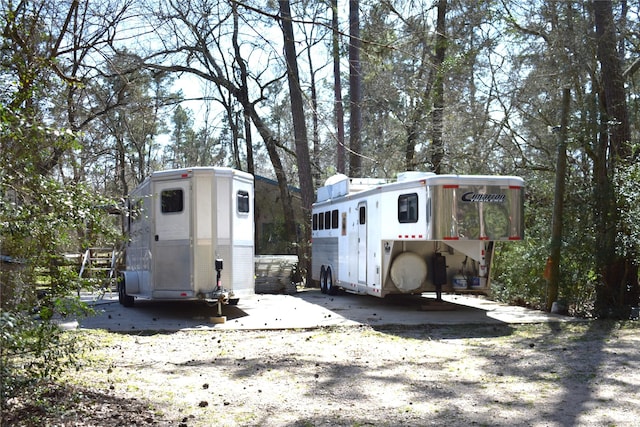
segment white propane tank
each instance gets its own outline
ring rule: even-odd
[[[427,276],[427,268],[426,261],[416,253],[410,252],[403,252],[394,259],[390,272],[391,279],[398,290],[404,293],[408,293],[419,289]]]

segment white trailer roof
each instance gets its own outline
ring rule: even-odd
[[[350,178],[345,175],[340,174],[332,176],[325,181],[325,185],[317,190],[317,203],[360,192],[365,192],[379,187],[388,188],[399,188],[417,181],[421,181],[427,186],[450,185],[462,186],[471,185],[491,185],[515,187],[524,187],[524,180],[516,176],[482,175],[457,175],[453,174],[443,175],[437,175],[430,172],[408,171],[399,173],[396,181],[389,182],[388,180],[380,178]]]
[[[514,176],[479,175],[478,175],[433,175],[433,176],[426,178],[426,185],[488,185],[511,186],[521,187],[524,186],[524,182],[523,178]]]
[[[200,172],[213,172],[217,174],[233,174],[233,169],[226,167],[213,167],[215,166],[204,167],[194,167],[184,168],[170,169],[152,172],[152,176],[155,178],[166,178],[181,177],[186,174],[190,174]]]

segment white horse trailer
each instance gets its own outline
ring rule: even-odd
[[[125,258],[126,269],[120,272],[118,288],[120,303],[126,306],[134,305],[134,298],[180,300],[201,300],[236,303],[240,297],[254,294],[254,183],[252,175],[234,169],[221,167],[196,167],[155,172],[135,189],[129,197],[127,226],[129,239]]]
[[[524,182],[522,178],[510,176],[440,175],[423,172],[403,172],[395,182],[368,178],[359,179],[338,175],[329,178],[323,187],[318,189],[317,199],[312,208],[312,279],[324,293],[335,294],[339,288],[351,293],[384,297],[390,294],[418,294],[435,290],[439,300],[443,291],[472,291],[483,293],[489,292],[489,277],[494,241],[517,241],[524,238],[523,206],[524,202]]]

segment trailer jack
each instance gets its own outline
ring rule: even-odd
[[[219,317],[222,317],[222,305],[224,301],[224,297],[222,296],[221,295],[218,299],[217,304],[217,313]]]
[[[215,260],[216,278],[216,284],[217,304],[217,317],[211,317],[210,320],[213,323],[226,323],[226,316],[223,316],[222,311],[222,305],[226,298],[227,299],[226,293],[221,285],[221,271],[223,267],[223,260],[219,258]]]

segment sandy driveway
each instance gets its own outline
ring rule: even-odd
[[[226,310],[227,322],[221,326],[207,321],[212,309],[192,305],[141,304],[132,311],[107,301],[100,302],[98,315],[80,322],[81,329],[70,329],[88,344],[84,367],[65,376],[64,388],[52,390],[48,399],[65,407],[28,423],[34,408],[15,406],[10,425],[101,426],[369,426],[480,425],[497,426],[635,426],[640,417],[640,325],[636,322],[619,323],[583,322],[497,304],[477,298],[451,300],[444,305],[427,300],[389,301],[346,295],[333,298],[314,291],[294,296],[265,295]]]

